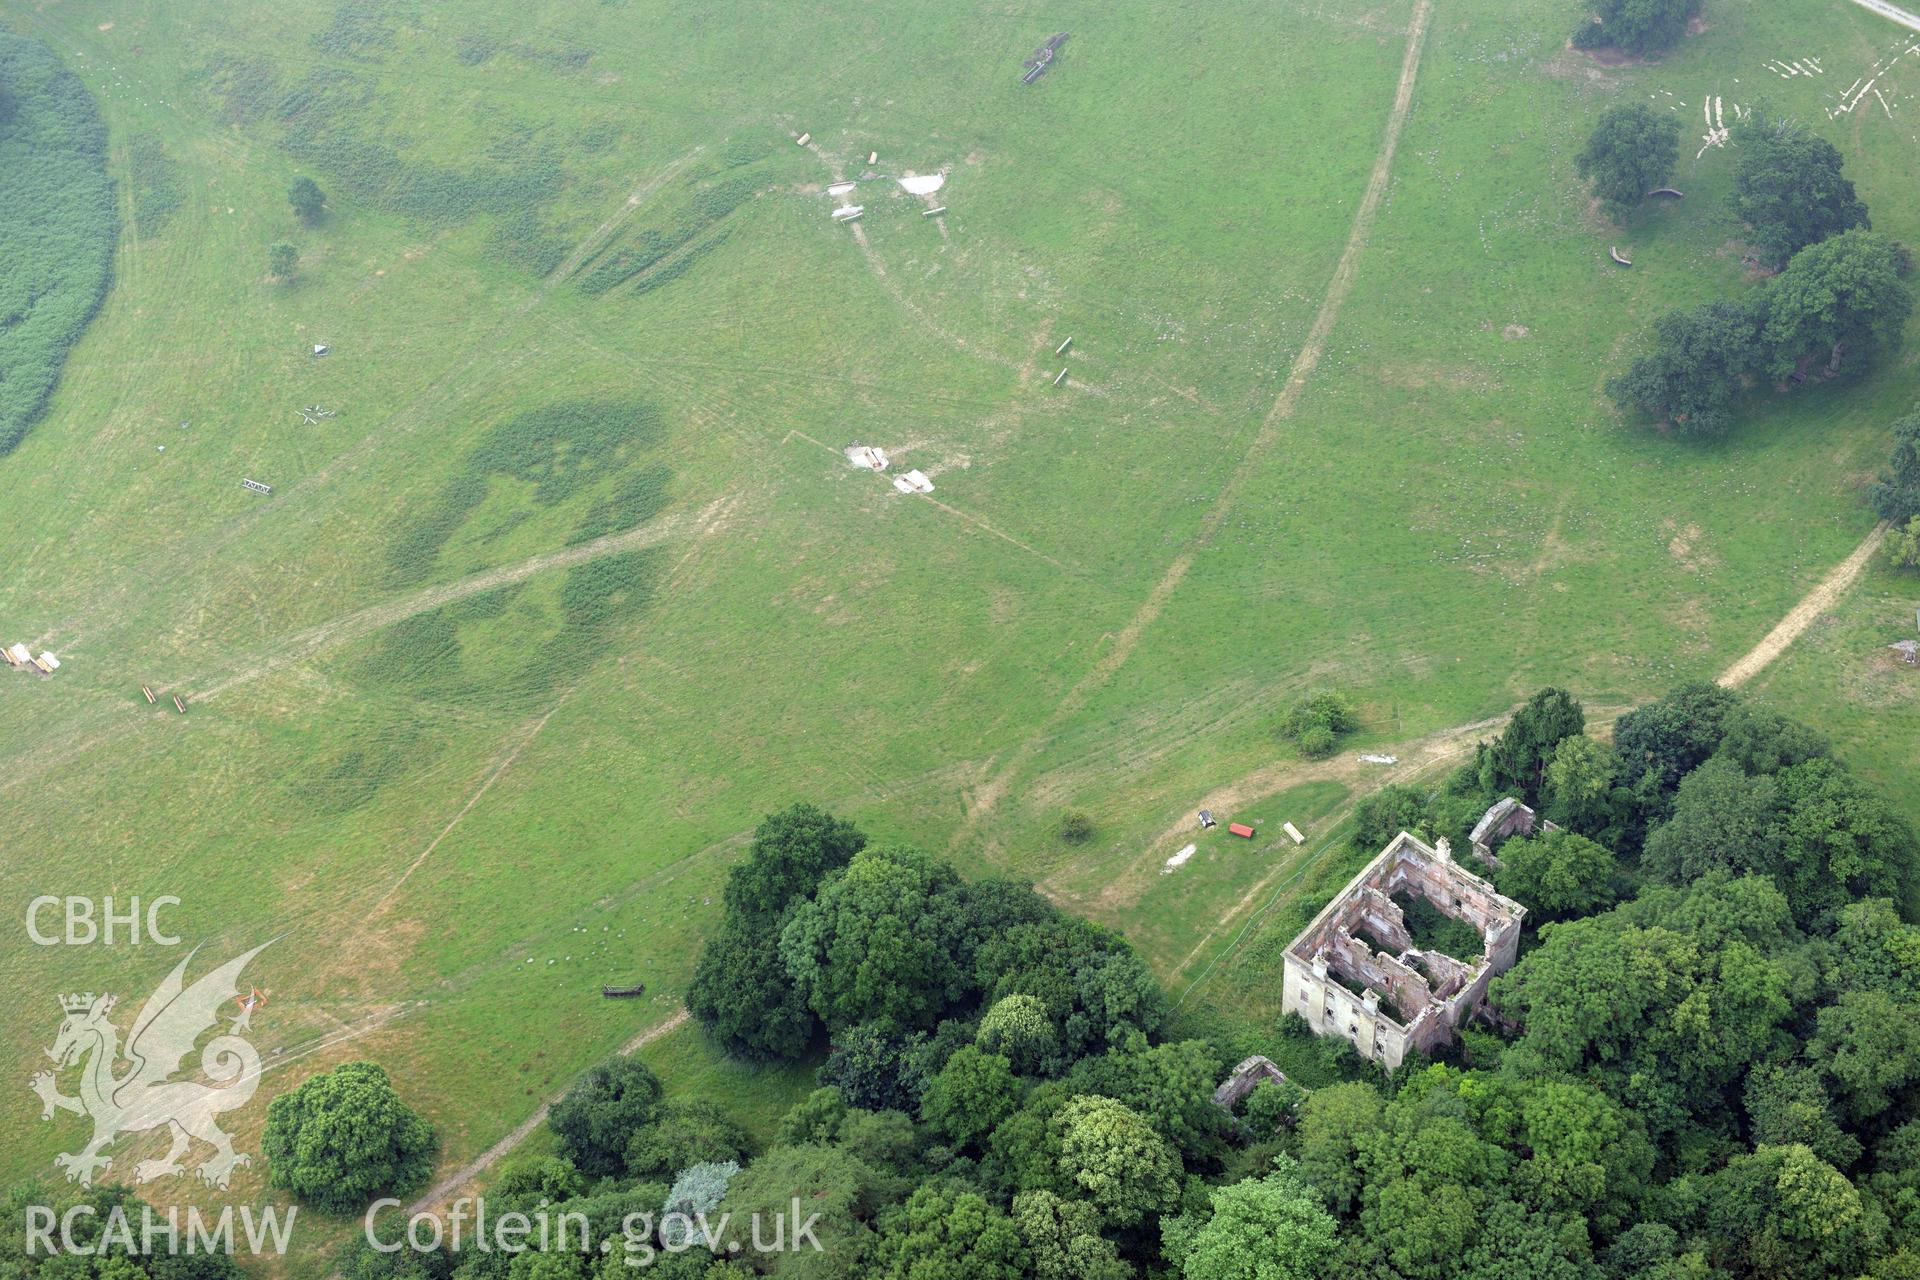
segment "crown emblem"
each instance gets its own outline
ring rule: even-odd
[[[60,1003],[63,1011],[69,1014],[84,1013],[91,1008],[95,1000],[95,993],[89,992],[82,994],[68,994],[60,997]],[[113,1004],[113,997],[107,997],[100,1011],[104,1013],[110,1010]]]

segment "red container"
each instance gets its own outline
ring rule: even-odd
[[[1231,823],[1228,828],[1230,834],[1244,838],[1251,838],[1255,833],[1252,827],[1238,823]]]

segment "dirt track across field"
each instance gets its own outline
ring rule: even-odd
[[[1352,289],[1381,198],[1385,192],[1402,127],[1409,110],[1431,12],[1431,0],[1418,0],[1409,25],[1403,62],[1381,145],[1343,250],[1308,333],[1289,370],[1287,379],[1255,438],[1203,517],[1190,546],[1177,555],[1133,616],[1115,636],[1106,653],[1061,700],[1046,725],[1036,732],[976,791],[954,844],[964,841],[1051,736],[1053,727],[1083,709],[1128,661],[1145,632],[1156,621],[1192,567],[1196,554],[1210,543],[1231,512],[1256,459],[1272,449],[1281,427],[1296,411],[1302,389],[1318,365],[1341,310]]]
[[[514,1150],[544,1123],[552,1106],[566,1095],[562,1091],[541,1104],[527,1119],[473,1160],[458,1168],[409,1206],[408,1215],[418,1214],[448,1202],[469,1188],[471,1184]],[[669,1018],[634,1037],[619,1052],[628,1055],[680,1028],[690,1019],[683,1007]]]
[[[1754,648],[1731,665],[1718,678],[1718,684],[1731,689],[1741,687],[1777,658],[1822,614],[1832,609],[1842,595],[1859,577],[1886,537],[1888,526],[1882,521],[1853,552],[1814,587]]]

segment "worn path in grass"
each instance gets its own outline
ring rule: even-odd
[[[518,562],[489,569],[350,613],[296,634],[233,673],[201,689],[188,691],[202,702],[240,684],[246,683],[308,658],[334,644],[373,633],[415,615],[558,568],[568,567],[609,555],[656,545],[684,533],[697,537],[715,528],[738,495],[727,495],[709,504],[696,515],[656,519],[643,525],[562,550],[542,553]]]
[[[473,1160],[461,1166],[408,1207],[409,1215],[419,1214],[453,1199],[520,1145],[545,1122],[552,1106],[566,1095],[563,1089],[542,1103],[527,1119]],[[683,1008],[665,1021],[638,1034],[620,1049],[621,1056],[629,1056],[649,1044],[673,1032],[688,1022],[690,1014]]]
[[[218,677],[186,676],[175,683],[189,701],[209,702],[224,692],[310,659],[335,644],[371,634],[412,616],[557,568],[567,567],[612,554],[660,544],[685,533],[697,541],[721,526],[738,493],[716,499],[696,515],[660,518],[642,526],[557,551],[542,553],[519,562],[496,567],[353,612],[295,634],[250,657],[240,667]],[[115,738],[118,728],[102,729],[21,761],[0,784],[0,792],[16,787]]]
[[[1749,652],[1726,669],[1717,680],[1726,688],[1737,688],[1746,683],[1777,658],[1822,614],[1832,609],[1844,592],[1857,580],[1888,533],[1887,522],[1881,522],[1854,551],[1818,584]]]
[[[953,840],[956,845],[970,835],[978,820],[991,811],[1014,779],[1029,764],[1059,724],[1084,709],[1094,694],[1119,673],[1190,571],[1196,554],[1211,543],[1239,498],[1242,489],[1260,457],[1272,448],[1284,423],[1295,414],[1305,384],[1316,369],[1356,277],[1391,170],[1402,127],[1409,110],[1431,12],[1431,0],[1418,0],[1408,28],[1406,49],[1383,139],[1340,257],[1308,333],[1289,370],[1287,380],[1247,450],[1204,515],[1192,543],[1176,557],[1100,660],[1061,700],[1051,716],[974,795],[967,815]]]
[[[1216,789],[1201,799],[1197,807],[1225,809],[1308,782],[1330,780],[1352,783],[1368,775],[1382,784],[1422,779],[1463,756],[1482,735],[1504,726],[1507,715],[1437,732],[1386,752],[1399,755],[1400,763],[1385,770],[1362,764],[1356,756],[1318,762],[1279,761]],[[1729,666],[1717,680],[1725,688],[1740,688],[1771,665],[1856,582],[1884,541],[1889,528],[1884,521],[1875,527],[1855,550],[1820,581],[1754,647]],[[1190,967],[1225,929],[1233,926],[1283,876],[1297,879],[1328,847],[1324,842],[1309,855],[1285,861],[1256,883],[1211,927],[1168,977],[1174,979]],[[1190,827],[1184,822],[1155,841],[1097,900],[1108,909],[1137,901],[1152,867]],[[1589,716],[1588,729],[1608,728],[1627,707],[1598,708]],[[1349,803],[1329,816],[1328,830],[1344,824],[1356,805]],[[1183,994],[1182,999],[1204,980],[1205,972]],[[1225,956],[1224,952],[1208,965],[1208,971]]]

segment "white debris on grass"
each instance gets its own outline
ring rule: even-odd
[[[886,470],[889,464],[888,457],[882,448],[860,445],[847,447],[845,454],[853,466],[878,472]]]
[[[895,478],[893,482],[896,489],[903,493],[916,493],[928,494],[934,491],[934,486],[930,479],[917,469],[913,469],[901,476]]]
[[[851,180],[830,185],[827,189],[828,194],[834,196],[841,196],[855,189],[856,183]]]
[[[903,190],[912,195],[928,195],[940,190],[946,179],[944,172],[926,175],[902,177],[896,180]]]
[[[1195,854],[1197,848],[1196,844],[1189,843],[1166,861],[1161,874],[1169,874],[1183,864]]]
[[[1305,839],[1304,835],[1289,821],[1283,823],[1283,829],[1296,845],[1304,844]]]
[[[1829,119],[1853,112],[1871,92],[1888,118],[1892,118],[1891,105],[1878,87],[1880,80],[1904,58],[1920,53],[1920,43],[1906,43],[1897,52],[1876,61],[1865,75],[1861,76],[1840,95],[1838,104],[1828,110]]]
[[[1702,147],[1696,152],[1696,159],[1701,158],[1707,149],[1725,146],[1731,137],[1731,131],[1725,124],[1725,112],[1723,108],[1723,99],[1717,95],[1711,95],[1703,101],[1703,113],[1705,128]],[[1737,121],[1745,116],[1742,108],[1736,104],[1731,109]]]
[[[831,217],[836,221],[848,221],[860,217],[864,211],[864,206],[843,206],[832,210]]]
[[[1399,763],[1397,757],[1392,755],[1378,754],[1362,754],[1357,757],[1361,762],[1383,765],[1391,765]]]

